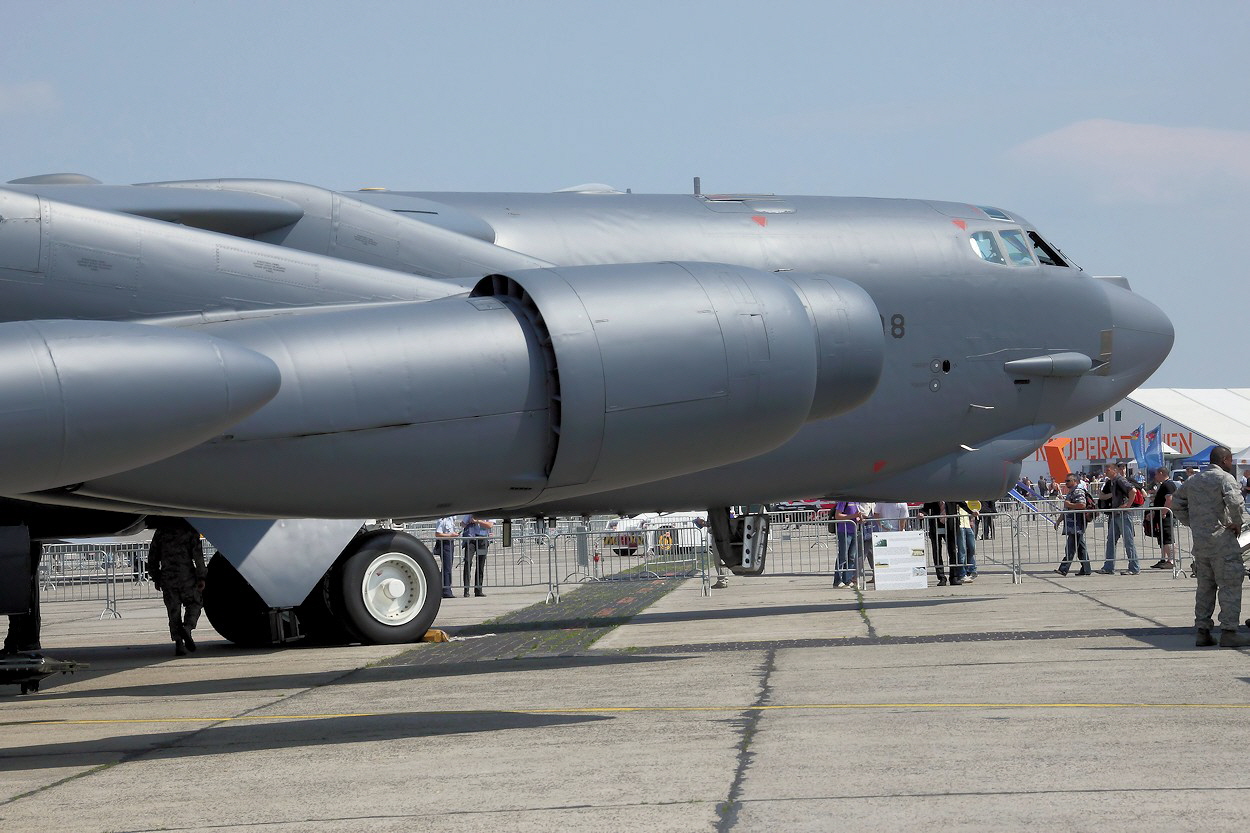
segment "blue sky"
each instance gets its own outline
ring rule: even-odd
[[[234,176],[291,179],[334,188],[547,191],[591,180],[641,192],[686,192],[697,174],[707,191],[922,197],[998,205],[1018,211],[1092,274],[1125,274],[1136,289],[1166,309],[1177,328],[1177,347],[1148,386],[1249,388],[1250,296],[1242,250],[1250,217],[1250,3],[1220,0],[1189,3],[1135,2],[737,2],[423,2],[44,2],[0,0],[7,36],[0,57],[0,181],[46,172],[77,171],[111,183]],[[1061,328],[1063,309],[1049,311]]]

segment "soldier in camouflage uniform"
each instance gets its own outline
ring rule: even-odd
[[[1178,520],[1191,528],[1193,543],[1193,570],[1197,583],[1195,613],[1198,647],[1214,645],[1212,616],[1217,598],[1220,606],[1221,647],[1242,647],[1250,644],[1250,640],[1238,634],[1242,593],[1242,583],[1245,573],[1237,538],[1244,525],[1244,508],[1238,485],[1232,474],[1232,453],[1228,447],[1219,446],[1210,451],[1211,468],[1184,481],[1173,497],[1172,509]]]
[[[148,571],[158,589],[162,591],[167,612],[171,638],[175,644],[175,655],[180,656],[197,649],[191,634],[198,621],[202,608],[202,594],[205,584],[206,570],[200,536],[192,526],[182,519],[163,519],[157,524],[148,555]]]

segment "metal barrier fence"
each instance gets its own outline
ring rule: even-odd
[[[105,604],[100,617],[122,618],[117,607],[117,600],[159,597],[146,573],[147,544],[106,544],[84,545],[64,544],[44,545],[38,576],[41,599],[45,601],[102,600]]]
[[[1083,535],[1088,553],[1091,570],[1098,571],[1108,564],[1120,572],[1132,572],[1134,567],[1129,560],[1130,541],[1136,556],[1136,570],[1146,570],[1165,560],[1160,538],[1145,534],[1144,521],[1149,512],[1153,521],[1159,517],[1158,510],[1147,507],[1124,508],[1071,513],[1086,518]],[[1008,513],[1015,542],[1014,577],[1017,582],[1021,573],[1044,567],[1055,569],[1064,558],[1067,540],[1061,502],[1058,506],[1039,505],[1040,513],[1025,509]],[[1186,577],[1192,570],[1192,538],[1189,528],[1177,523],[1169,514],[1162,522],[1168,529],[1175,551],[1171,572],[1174,578]],[[1074,561],[1070,568],[1077,571],[1081,566]]]
[[[561,522],[552,528],[515,524],[509,547],[503,545],[498,534],[486,539],[461,537],[453,540],[452,590],[468,593],[476,589],[480,541],[489,542],[482,565],[482,588],[547,586],[549,602],[559,602],[561,587],[591,581],[637,581],[677,577],[701,577],[706,591],[711,563],[709,539],[706,530],[685,522],[664,523],[655,527],[617,530],[609,526],[614,519],[605,517]],[[433,524],[426,523],[405,525],[406,530],[434,550]]]
[[[715,562],[707,530],[687,521],[654,520],[649,527],[616,529],[610,516],[561,520],[552,526],[514,520],[510,546],[503,547],[500,535],[491,536],[483,565],[483,588],[546,586],[549,601],[558,601],[562,587],[589,581],[622,580],[637,581],[681,576],[701,578],[706,593]],[[143,542],[46,545],[38,574],[43,601],[103,600],[105,615],[117,615],[117,600],[160,598],[146,572],[147,544]],[[1003,500],[994,516],[993,537],[983,527],[974,540],[977,573],[1007,576],[1017,583],[1025,573],[1054,571],[1064,559],[1066,544],[1060,502],[1037,501],[1037,510]],[[809,511],[772,513],[764,575],[834,575],[840,567],[836,526]],[[1147,569],[1163,559],[1159,539],[1144,534],[1142,523],[1149,506],[1129,509],[1089,511],[1084,536],[1092,570],[1103,568],[1108,538],[1117,536],[1115,568],[1128,569],[1124,529],[1132,529],[1138,569]],[[863,589],[872,578],[871,552],[854,533],[847,535],[847,569],[852,572],[855,586]],[[1172,577],[1186,577],[1191,570],[1191,536],[1187,526],[1171,525],[1176,549]],[[464,539],[456,539],[452,589],[462,590],[466,583]],[[434,521],[399,526],[434,550]],[[923,530],[928,520],[912,516],[904,522],[904,529]],[[926,534],[928,563],[933,571],[932,539]],[[469,589],[475,585],[476,564],[470,564]],[[1080,563],[1074,561],[1070,570],[1079,571]],[[206,545],[206,559],[215,551]]]
[[[1062,502],[1035,502],[1036,509],[1001,501],[991,529],[983,525],[970,529],[974,574],[1009,575],[1017,584],[1025,573],[1052,572],[1064,562],[1068,537],[1065,532]],[[1143,522],[1147,512],[1157,518],[1159,511],[1148,507],[1095,511],[1075,513],[1086,517],[1083,533],[1091,571],[1103,569],[1108,559],[1108,538],[1115,538],[1112,569],[1121,572],[1147,570],[1165,560],[1160,539],[1144,533]],[[765,574],[832,574],[839,571],[836,525],[826,520],[811,520],[808,512],[805,519],[796,520],[784,514],[773,515]],[[906,530],[925,531],[926,553],[930,570],[935,573],[934,540],[926,528],[930,522],[937,522],[945,572],[951,567],[944,527],[947,521],[959,523],[959,515],[919,517],[913,515],[903,524]],[[1175,549],[1170,571],[1174,578],[1188,577],[1192,569],[1192,539],[1189,529],[1168,516],[1166,520]],[[872,576],[872,565],[862,538],[850,534],[847,560],[860,588]],[[1136,564],[1130,566],[1128,544],[1131,535]],[[1082,567],[1075,558],[1069,570],[1078,572]],[[878,527],[870,523],[866,528],[870,532]]]

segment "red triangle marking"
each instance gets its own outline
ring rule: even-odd
[[[873,469],[874,473],[879,472],[887,465],[886,461],[882,460],[877,460],[873,465]]]
[[[966,230],[967,226],[966,221],[959,219],[953,219],[952,223],[961,229]]]
[[[759,215],[753,215],[752,220],[762,227],[766,227],[767,223],[767,218],[763,216]]]

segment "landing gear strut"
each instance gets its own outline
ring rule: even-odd
[[[769,517],[763,506],[752,505],[747,507],[717,507],[708,509],[708,522],[715,545],[717,556],[735,575],[758,575],[763,572],[766,560],[769,526]]]

